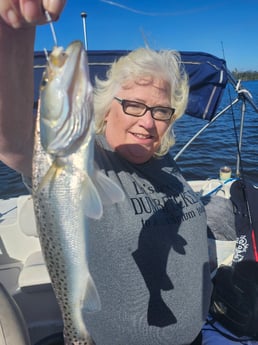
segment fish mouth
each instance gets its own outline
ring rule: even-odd
[[[79,41],[74,41],[68,46],[66,50],[63,49],[63,47],[56,46],[53,50],[49,57],[49,62],[52,67],[62,68],[65,64],[68,65],[72,63],[75,64],[75,61],[72,60],[76,59],[76,61],[78,61],[78,57],[83,49],[83,44]],[[68,61],[71,60],[73,61]]]
[[[80,64],[81,57],[84,51],[84,49],[81,41],[74,41],[68,46],[66,50],[62,47],[55,47],[48,58],[48,66],[46,75],[45,75],[43,88],[54,79],[58,75],[60,80],[60,84],[64,89],[69,90],[69,84],[72,84],[74,80],[73,76],[76,75],[76,71],[77,71]]]

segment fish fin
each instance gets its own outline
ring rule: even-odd
[[[93,178],[94,183],[97,189],[103,204],[111,204],[123,201],[125,197],[124,193],[121,187],[118,186],[118,185],[102,172],[100,170],[96,170],[95,172],[95,176]]]
[[[82,184],[81,195],[81,197],[84,203],[84,212],[87,217],[96,219],[100,219],[102,216],[103,212],[103,208],[100,196],[91,178],[87,177],[88,178],[85,178]]]
[[[53,161],[53,162],[40,182],[36,190],[36,192],[40,192],[46,185],[51,183],[51,181],[57,178],[59,178],[58,177],[64,169],[64,166],[59,166],[56,161]]]
[[[101,303],[99,295],[95,284],[90,274],[89,275],[86,284],[84,299],[85,303],[84,301],[83,310],[86,312],[96,312],[101,310]]]

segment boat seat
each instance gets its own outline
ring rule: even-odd
[[[2,284],[0,282],[0,345],[30,345],[30,341],[27,327],[25,321],[21,312],[13,297],[9,294]]]
[[[26,292],[30,292],[48,289],[51,288],[51,283],[49,275],[41,252],[37,251],[29,256],[25,262],[24,266],[20,274],[18,282],[19,288]]]
[[[35,252],[30,253],[30,254],[25,260],[24,265],[20,273],[18,281],[18,286],[22,291],[30,292],[49,289],[51,286],[50,279],[44,260],[41,250],[39,245]],[[34,213],[33,202],[31,195],[26,195],[18,198],[17,203],[17,224],[21,232],[27,236],[31,237],[38,237],[36,226],[36,222]]]

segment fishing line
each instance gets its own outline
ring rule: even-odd
[[[209,10],[213,8],[215,6],[206,6],[199,8],[191,8],[187,10],[177,11],[171,12],[165,11],[167,12],[150,12],[139,10],[135,8],[129,7],[118,2],[116,2],[109,0],[100,0],[100,2],[102,2],[112,6],[118,7],[130,12],[141,15],[148,16],[183,16],[187,14],[191,14]]]
[[[48,11],[46,9],[45,14],[46,18],[48,23],[49,23],[52,35],[54,41],[54,45],[57,46],[57,39],[54,27],[51,16],[50,15]]]

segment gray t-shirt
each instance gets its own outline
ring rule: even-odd
[[[124,201],[113,205],[105,205],[103,217],[99,220],[90,220],[89,249],[89,267],[101,298],[102,308],[101,312],[85,314],[86,325],[97,345],[182,345],[190,344],[198,334],[205,320],[208,311],[211,287],[207,243],[207,228],[205,210],[197,195],[192,190],[183,177],[171,156],[168,154],[161,158],[154,158],[143,164],[132,164],[110,149],[101,135],[97,141],[95,159],[100,169],[105,171],[108,176],[123,187],[126,197]]]

